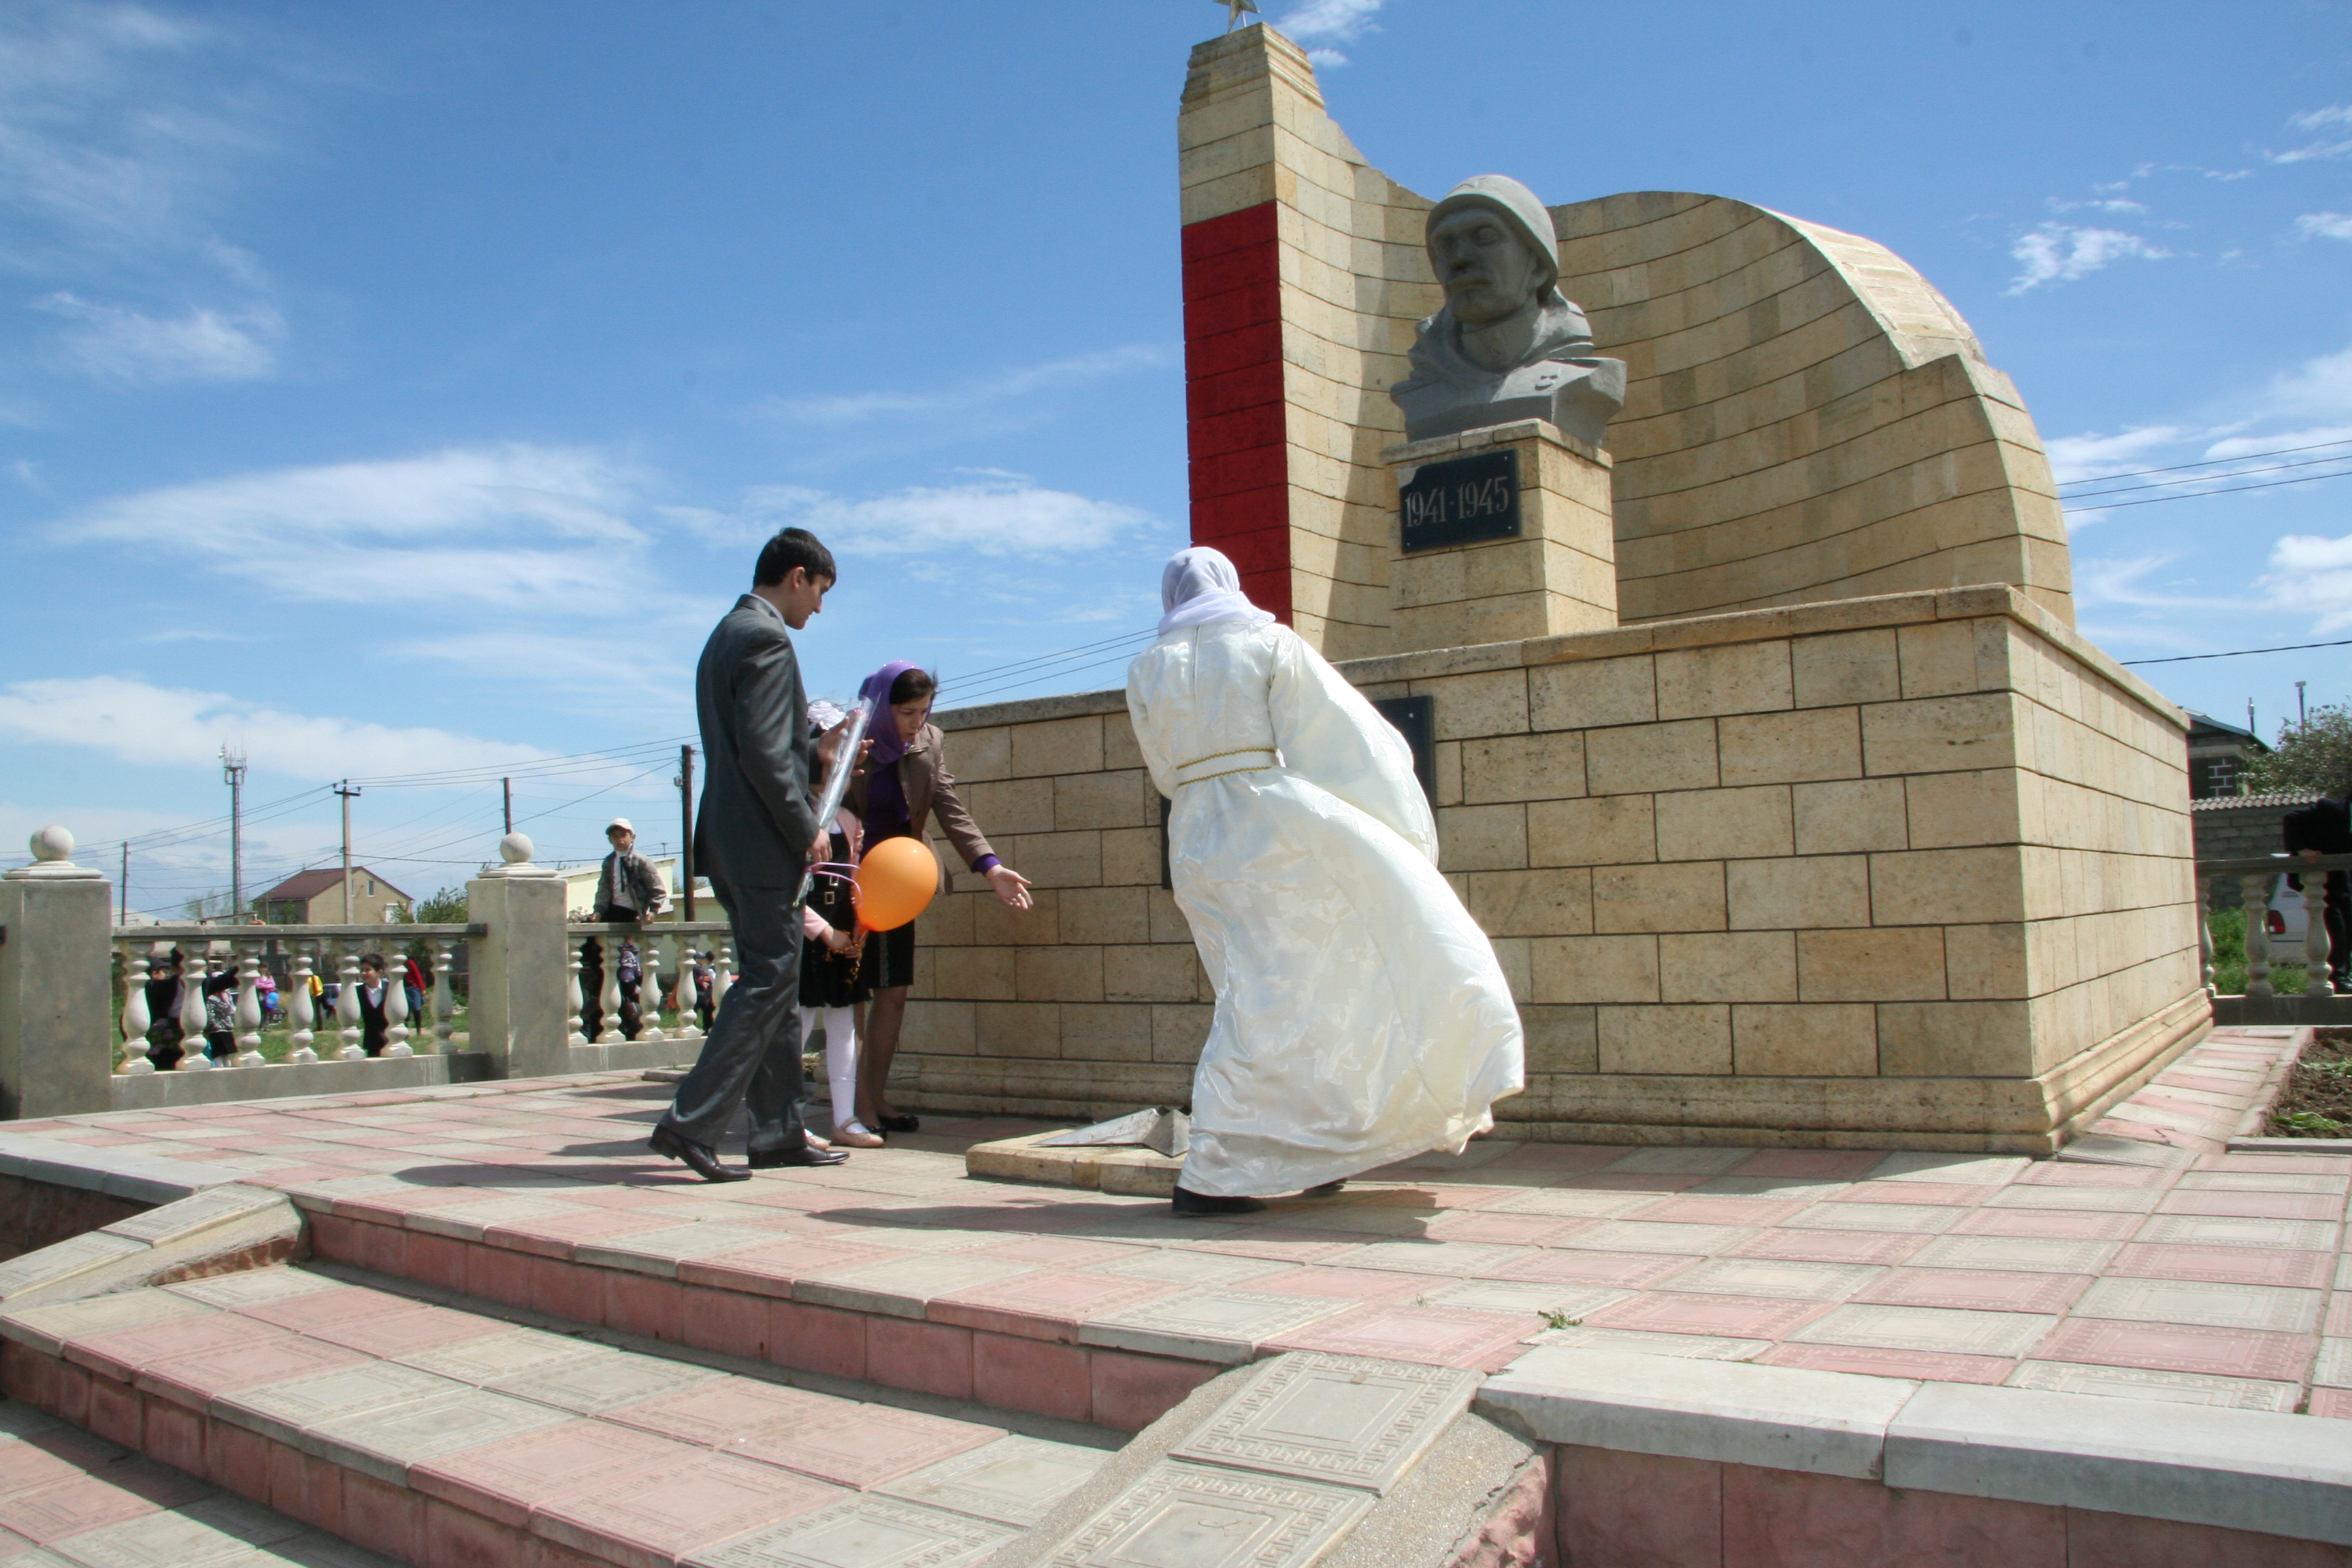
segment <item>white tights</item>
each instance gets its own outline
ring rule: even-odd
[[[821,1018],[826,1040],[826,1067],[832,1100],[834,1130],[838,1133],[859,1128],[856,1121],[857,1080],[856,1038],[854,1006],[821,1009],[803,1007],[800,1011],[802,1039],[809,1039]]]

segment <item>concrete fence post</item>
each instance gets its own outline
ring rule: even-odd
[[[36,831],[29,842],[35,863],[0,875],[0,1117],[17,1119],[99,1112],[110,1109],[109,1082],[112,1068],[110,886],[100,872],[71,862],[74,839],[64,827],[53,826]]]
[[[554,870],[530,863],[533,847],[528,836],[514,832],[499,843],[503,863],[467,883],[468,921],[487,927],[486,934],[476,940],[469,963],[471,1049],[488,1053],[493,1078],[537,1077],[568,1071],[565,889]]]

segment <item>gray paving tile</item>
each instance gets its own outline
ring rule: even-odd
[[[236,1184],[209,1189],[106,1226],[103,1232],[153,1245],[194,1233],[240,1215],[278,1207],[285,1200],[275,1191]]]
[[[2015,1185],[1992,1194],[1984,1203],[1987,1208],[2062,1210],[2074,1212],[2144,1213],[2153,1209],[2163,1195],[2161,1188],[2119,1188],[2036,1184]]]
[[[1579,1326],[1559,1331],[1549,1331],[1532,1337],[1529,1342],[1543,1345],[1567,1345],[1574,1348],[1654,1354],[1700,1360],[1748,1361],[1772,1348],[1772,1341],[1710,1335],[1693,1335]]]
[[[2174,1188],[2178,1191],[2200,1190],[2242,1192],[2274,1192],[2313,1194],[2343,1194],[2352,1184],[2352,1178],[2318,1174],[2242,1173],[2231,1172],[2190,1172],[2181,1176]]]
[[[520,1328],[513,1331],[407,1352],[387,1359],[459,1382],[478,1385],[557,1366],[623,1353],[611,1348],[564,1335]]]
[[[894,1498],[868,1494],[775,1525],[688,1558],[688,1568],[964,1568],[989,1557],[1019,1532],[995,1522],[932,1509]]]
[[[2012,1182],[2032,1165],[2029,1158],[1922,1152],[1891,1152],[1867,1173],[1865,1180],[1881,1181],[1907,1179],[1936,1183],[1962,1183],[1998,1187]]]
[[[2292,1413],[2300,1391],[2295,1384],[2137,1368],[2099,1366],[2079,1363],[2029,1361],[2021,1363],[2007,1381],[2007,1386],[2059,1392],[2125,1397],[2222,1407]]]
[[[1842,1306],[1788,1336],[1792,1341],[1865,1347],[1911,1349],[1952,1353],[2001,1356],[2021,1356],[2046,1337],[2059,1321],[2056,1315],[1868,1305]]]
[[[143,1327],[176,1317],[209,1313],[215,1309],[163,1289],[142,1289],[74,1301],[12,1310],[0,1314],[0,1332],[47,1355],[60,1355],[67,1341],[114,1331]]]
[[[1058,1543],[1045,1562],[1048,1568],[1306,1568],[1343,1538],[1373,1506],[1370,1492],[1291,1479],[1162,1460],[1147,1469],[1127,1491]]]
[[[1665,1289],[1771,1297],[1823,1301],[1843,1300],[1888,1270],[1875,1266],[1745,1258],[1713,1258],[1685,1270],[1655,1288]]]
[[[793,1281],[793,1300],[857,1311],[921,1319],[932,1299],[992,1284],[1036,1269],[1035,1264],[994,1258],[928,1255],[845,1267]]]
[[[573,1260],[582,1265],[608,1268],[664,1278],[676,1278],[677,1262],[773,1244],[782,1237],[779,1231],[691,1223],[663,1229],[631,1233],[600,1242],[582,1242],[573,1248]]]
[[[1480,1373],[1346,1356],[1294,1353],[1277,1358],[1263,1369],[1171,1453],[1173,1458],[1349,1485],[1385,1494],[1453,1421],[1465,1410],[1483,1378]]]
[[[1910,1266],[1970,1269],[2095,1274],[2101,1269],[2122,1245],[2115,1242],[2032,1237],[1946,1236],[1932,1240],[1908,1259]]]
[[[219,1308],[233,1309],[262,1304],[345,1288],[342,1281],[289,1266],[278,1265],[236,1273],[174,1283],[163,1288],[194,1300]]]
[[[1780,1223],[1789,1227],[1814,1229],[1885,1231],[1910,1234],[1934,1234],[1947,1230],[1969,1211],[1965,1206],[1869,1203],[1831,1203],[1819,1204]]]
[[[1849,1189],[1850,1183],[1796,1177],[1729,1175],[1715,1177],[1688,1190],[1692,1195],[1732,1195],[1776,1198],[1790,1201],[1817,1202],[1832,1198]]]
[[[2316,1330],[2326,1293],[2314,1289],[2112,1277],[2095,1281],[2073,1307],[2074,1316],[2302,1333]]]
[[[294,1447],[308,1447],[307,1431],[325,1422],[396,1405],[465,1390],[463,1384],[394,1363],[382,1362],[329,1372],[221,1396],[212,1403],[215,1415]]]
[[[147,1250],[146,1243],[94,1230],[20,1256],[0,1265],[0,1300],[5,1300],[47,1280],[80,1270],[133,1253]]]
[[[1174,1248],[1150,1248],[1137,1257],[1094,1264],[1084,1272],[1113,1275],[1120,1278],[1181,1284],[1196,1288],[1229,1287],[1292,1268],[1295,1265],[1276,1260],[1234,1257]]]
[[[2352,1339],[2329,1337],[2322,1339],[2320,1352],[2311,1375],[2312,1382],[2319,1386],[2352,1387]]]
[[[2146,1242],[2273,1247],[2306,1250],[2326,1250],[2335,1247],[2339,1227],[2332,1222],[2254,1218],[2158,1215],[2151,1216],[2142,1226],[2136,1239]]]
[[[877,1487],[875,1490],[933,1507],[1024,1528],[1038,1522],[1064,1498],[1089,1479],[1110,1458],[1108,1452],[1019,1436],[1009,1436],[990,1444],[947,1458]]]
[[[1750,1148],[1653,1148],[1632,1152],[1605,1167],[1609,1175],[1633,1173],[1717,1174],[1738,1165],[1755,1153]]]
[[[1658,1193],[1626,1193],[1604,1190],[1538,1188],[1520,1193],[1489,1205],[1493,1212],[1553,1215],[1564,1217],[1610,1218],[1657,1200]]]
[[[530,1218],[577,1213],[579,1205],[548,1197],[516,1194],[500,1196],[487,1196],[481,1200],[415,1210],[404,1217],[404,1228],[469,1241],[480,1241],[486,1230],[493,1226]]]
[[[297,1537],[257,1551],[249,1556],[226,1560],[218,1568],[403,1568],[397,1562],[320,1531],[307,1531]]]
[[[1349,1301],[1237,1291],[1202,1290],[1143,1303],[1095,1318],[1079,1327],[1080,1343],[1232,1363],[1250,1360],[1256,1344],[1358,1304]]]
[[[1755,1236],[1757,1227],[1734,1226],[1613,1220],[1561,1239],[1558,1245],[1575,1249],[1703,1256],[1726,1250]]]
[[[563,1361],[484,1384],[488,1390],[584,1415],[677,1392],[720,1378],[723,1374],[702,1367],[628,1353]]]
[[[1346,1256],[1347,1267],[1434,1275],[1460,1279],[1498,1270],[1541,1249],[1530,1247],[1487,1243],[1392,1241],[1369,1244]]]
[[[395,1405],[317,1424],[307,1433],[306,1451],[318,1452],[346,1468],[358,1469],[394,1485],[405,1485],[408,1467],[455,1450],[542,1429],[572,1419],[568,1411],[476,1388],[461,1388],[456,1392]]]
[[[1611,1288],[1580,1287],[1572,1284],[1477,1279],[1433,1290],[1418,1300],[1431,1306],[1498,1312],[1521,1312],[1538,1317],[1555,1312],[1571,1320],[1630,1297],[1633,1291]]]
[[[50,1551],[80,1568],[207,1568],[303,1533],[301,1523],[236,1498],[218,1498],[176,1510],[152,1513],[51,1543]]]

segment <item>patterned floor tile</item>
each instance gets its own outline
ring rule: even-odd
[[[1755,1233],[1747,1227],[1717,1225],[1689,1225],[1613,1220],[1566,1238],[1560,1245],[1569,1249],[1692,1256],[1705,1256],[1731,1249]]]
[[[1788,1337],[1802,1342],[2006,1357],[2020,1356],[2033,1349],[2059,1321],[2054,1316],[2017,1312],[1965,1310],[1894,1306],[1851,1305],[1837,1308]]]
[[[1920,1268],[1895,1271],[1860,1293],[1856,1299],[1866,1303],[1984,1310],[2056,1313],[2064,1310],[2092,1282],[2091,1277],[2044,1272],[2007,1272],[1946,1268]]]
[[[705,1384],[722,1375],[705,1367],[623,1353],[592,1358],[569,1359],[485,1383],[486,1389],[584,1416]]]
[[[1483,1367],[1510,1359],[1519,1342],[1541,1326],[1526,1315],[1468,1310],[1445,1307],[1373,1303],[1328,1316],[1268,1339],[1268,1348],[1315,1351],[1345,1356],[1361,1356],[1451,1367]]]
[[[691,1460],[695,1452],[686,1445],[602,1420],[572,1419],[424,1459],[415,1466],[408,1483],[416,1489],[517,1528],[526,1524],[532,1510],[552,1500]]]
[[[1930,1182],[1922,1180],[1906,1179],[1857,1183],[1846,1186],[1837,1197],[1838,1202],[1853,1204],[1929,1205],[1966,1207],[1983,1202],[1992,1190],[1976,1184]]]
[[[306,1447],[320,1447],[341,1467],[362,1470],[394,1485],[405,1485],[409,1467],[452,1451],[557,1426],[565,1420],[565,1412],[479,1389],[467,1389],[320,1422],[306,1429]]]
[[[851,1499],[695,1554],[687,1561],[688,1568],[965,1568],[992,1555],[1019,1532],[995,1523],[886,1497],[869,1496]]]
[[[380,1358],[453,1345],[503,1333],[510,1328],[505,1322],[471,1314],[426,1306],[418,1310],[392,1313],[383,1318],[324,1326],[306,1331],[306,1336]]]
[[[1539,1319],[1556,1315],[1576,1321],[1591,1311],[1626,1299],[1630,1293],[1621,1289],[1583,1288],[1556,1284],[1489,1280],[1473,1280],[1432,1289],[1419,1299],[1420,1304],[1487,1312],[1519,1313]]]
[[[621,1353],[605,1346],[563,1335],[526,1329],[510,1329],[494,1336],[398,1354],[389,1359],[442,1377],[476,1385],[574,1362]]]
[[[1385,1494],[1469,1403],[1481,1380],[1477,1373],[1345,1356],[1294,1354],[1279,1358],[1258,1372],[1170,1452],[1171,1458],[1353,1486]]]
[[[1252,1289],[1273,1294],[1324,1298],[1338,1301],[1395,1300],[1422,1296],[1445,1284],[1410,1272],[1311,1266],[1297,1268],[1252,1283]]]
[[[2139,1367],[2224,1376],[2285,1381],[2300,1378],[2311,1358],[2314,1342],[2304,1336],[2189,1325],[2144,1323],[2118,1320],[2072,1317],[2033,1351],[2034,1359]]]
[[[1331,1300],[1236,1290],[1198,1290],[1100,1315],[1080,1327],[1079,1342],[1111,1348],[1232,1363],[1248,1359],[1256,1345],[1343,1309],[1345,1303]]]
[[[2299,1390],[2294,1383],[2046,1361],[2027,1361],[2021,1363],[2008,1380],[2009,1386],[2059,1392],[2138,1398],[2221,1407],[2282,1412],[2293,1412]]]
[[[1845,1300],[1885,1271],[1865,1265],[1777,1259],[1742,1256],[1707,1259],[1676,1275],[1662,1288],[1676,1291],[1697,1291],[1791,1299],[1825,1303]]]
[[[1162,1460],[1147,1469],[1128,1490],[1072,1532],[1043,1560],[1053,1568],[1109,1568],[1116,1564],[1181,1564],[1182,1568],[1304,1568],[1327,1553],[1373,1507],[1370,1492],[1297,1479]]]
[[[1685,1255],[1582,1252],[1549,1248],[1534,1256],[1516,1261],[1493,1277],[1502,1279],[1615,1286],[1638,1288],[1655,1284],[1692,1266],[1696,1259]]]
[[[329,1421],[396,1405],[443,1395],[466,1388],[464,1384],[394,1363],[383,1362],[345,1368],[222,1395],[217,1407],[233,1422],[285,1443],[299,1446],[304,1433]]]
[[[2176,1185],[2176,1191],[2271,1192],[2343,1195],[2352,1184],[2352,1179],[2338,1175],[2280,1173],[2191,1172],[2182,1174]]]
[[[1659,1292],[1642,1295],[1586,1315],[1586,1326],[1652,1332],[1694,1333],[1733,1338],[1778,1339],[1830,1310],[1827,1302],[1759,1296]]]
[[[1738,1176],[1788,1176],[1844,1182],[1859,1178],[1882,1162],[1885,1156],[1874,1152],[1787,1149],[1756,1150],[1730,1170]]]
[[[1594,1192],[1577,1189],[1547,1188],[1531,1190],[1490,1205],[1488,1212],[1548,1215],[1562,1218],[1589,1218],[1599,1219],[1613,1217],[1655,1200],[1655,1194],[1643,1193]]]
[[[1981,1205],[1967,1212],[1948,1233],[1957,1236],[2002,1236],[2059,1239],[2121,1241],[2132,1237],[2146,1221],[2142,1213],[2086,1212],[2032,1209],[2002,1209]]]
[[[1538,1334],[1531,1342],[1541,1345],[1564,1345],[1586,1349],[1667,1355],[1689,1359],[1750,1361],[1772,1348],[1772,1342],[1761,1339],[1744,1339],[1724,1336],[1641,1331],[1580,1326]]]
[[[2331,1251],[2336,1245],[2339,1226],[2326,1222],[2282,1219],[2156,1215],[2145,1221],[2136,1237],[2146,1242],[2189,1245],[2236,1246]]]
[[[1657,1148],[1642,1150],[1623,1156],[1606,1167],[1611,1173],[1638,1173],[1720,1174],[1746,1162],[1752,1152],[1743,1149],[1694,1148]]]
[[[1737,1196],[1790,1202],[1804,1205],[1838,1196],[1851,1190],[1851,1184],[1841,1181],[1814,1179],[1791,1175],[1760,1175],[1742,1173],[1748,1169],[1744,1165],[1730,1174],[1713,1177],[1687,1190],[1686,1196]]]
[[[602,1413],[602,1419],[705,1447],[721,1448],[748,1435],[768,1427],[795,1422],[808,1426],[828,1422],[856,1408],[856,1402],[748,1378],[722,1377],[637,1403],[610,1408]]]
[[[1043,1519],[1061,1500],[1085,1483],[1109,1458],[1109,1452],[1020,1436],[1011,1436],[926,1466],[876,1487],[877,1491],[929,1506],[1025,1529]]]
[[[1174,1284],[1189,1289],[1233,1287],[1281,1272],[1289,1265],[1276,1260],[1234,1258],[1220,1254],[1196,1255],[1191,1249],[1130,1249],[1128,1256],[1089,1268],[1087,1271],[1122,1279]]]
[[[1730,1249],[1733,1257],[1889,1266],[1905,1261],[1930,1241],[1928,1237],[1869,1231],[1770,1229]]]
[[[2109,1276],[2165,1279],[2309,1289],[2326,1289],[2335,1260],[2326,1253],[2231,1247],[2200,1247],[2134,1243],[2122,1248],[2105,1268]]]
[[[1531,1254],[1529,1247],[1489,1243],[1416,1242],[1398,1241],[1370,1244],[1349,1255],[1346,1262],[1350,1269],[1391,1270],[1459,1279],[1496,1271]]]
[[[2331,1337],[2322,1339],[2319,1354],[2312,1371],[2312,1381],[2316,1384],[2352,1388],[2352,1339]]]
[[[2247,1285],[2158,1279],[2110,1278],[2094,1282],[2074,1307],[2075,1316],[2171,1323],[2189,1323],[2290,1333],[2308,1333],[2317,1330],[2324,1292]]]
[[[1914,1267],[1979,1270],[2044,1272],[2083,1275],[2096,1274],[2117,1249],[2116,1243],[2031,1237],[1948,1236],[1936,1237],[1909,1259]]]
[[[532,1531],[562,1545],[608,1560],[637,1558],[673,1561],[845,1499],[843,1489],[747,1459],[701,1454],[695,1460],[546,1504],[533,1516]]]
[[[1907,1152],[1886,1154],[1867,1174],[1867,1179],[1901,1181],[1914,1179],[1942,1183],[1969,1183],[1990,1187],[2006,1184],[2028,1169],[2032,1162],[2022,1157],[1978,1155],[1926,1152]]]
[[[2255,1191],[2183,1191],[2177,1189],[2165,1196],[2158,1207],[2158,1213],[2168,1214],[2323,1221],[2334,1221],[2342,1218],[2346,1203],[2340,1194],[2330,1194]]]
[[[1954,1206],[1887,1203],[1865,1204],[1834,1202],[1816,1205],[1783,1222],[1787,1227],[1883,1231],[1906,1234],[1938,1233],[1952,1227],[1967,1211]]]
[[[304,1532],[300,1523],[236,1498],[216,1498],[173,1510],[153,1511],[100,1530],[61,1539],[49,1547],[58,1559],[83,1568],[206,1568],[231,1563],[241,1568],[257,1550],[289,1541]]]
[[[1941,1382],[1999,1384],[2010,1374],[2016,1363],[2008,1358],[1891,1348],[1790,1342],[1775,1345],[1756,1359],[1759,1364]]]
[[[1003,1437],[1003,1429],[883,1405],[837,1402],[840,1407],[821,1417],[786,1416],[730,1438],[726,1451],[861,1490]]]

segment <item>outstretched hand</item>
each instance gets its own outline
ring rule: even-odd
[[[1001,901],[1013,909],[1025,910],[1033,906],[1029,881],[1009,867],[1000,864],[989,869],[986,875]]]

